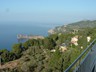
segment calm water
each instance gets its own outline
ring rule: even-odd
[[[48,35],[48,31],[49,29],[54,27],[58,25],[59,24],[55,25],[57,24],[53,25],[55,24],[51,25],[53,24],[46,24],[42,23],[44,24],[40,23],[36,23],[22,22],[8,22],[4,23],[0,23],[0,49],[5,49],[5,48],[9,50],[11,49],[13,44],[18,43],[17,36],[17,34],[23,34],[27,35],[25,34],[29,35],[33,35],[31,34],[36,35],[40,35],[47,36]]]

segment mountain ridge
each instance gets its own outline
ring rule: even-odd
[[[48,32],[49,34],[60,33],[67,33],[71,32],[75,29],[76,30],[80,30],[84,28],[92,28],[96,27],[96,20],[90,21],[92,20],[85,20],[87,21],[82,20],[84,21],[74,22],[76,23],[71,23],[69,24],[56,27],[54,29],[50,29]]]

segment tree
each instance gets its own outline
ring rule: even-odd
[[[49,67],[51,67],[52,70],[58,72],[63,72],[63,64],[62,66],[64,59],[63,61],[62,54],[59,50],[60,49],[56,49],[56,53],[55,51],[50,58],[49,63]],[[49,68],[49,69],[50,69],[51,68]]]
[[[59,40],[58,39],[58,34],[53,34],[49,36],[49,37],[55,41]]]
[[[22,44],[22,45],[25,51],[26,50],[27,50],[29,46],[29,43],[27,41]]]
[[[56,45],[54,41],[50,38],[45,38],[44,41],[44,46],[46,49],[50,49],[50,50],[54,48]]]
[[[12,52],[17,56],[18,59],[21,55],[22,51],[22,44],[20,43],[18,44],[14,44],[12,48]]]
[[[1,58],[3,63],[10,61],[9,60],[8,56],[9,58],[9,51],[6,49],[5,49],[1,51]]]
[[[2,49],[4,50],[0,50],[1,59],[2,63],[8,62],[16,59],[16,55],[15,57],[14,53],[11,52],[6,49]]]

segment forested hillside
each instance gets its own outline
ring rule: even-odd
[[[56,27],[53,29],[51,29],[51,32],[49,29],[49,34],[60,33],[67,33],[75,31],[73,30],[77,31],[75,30],[79,31],[77,30],[82,30],[82,28],[92,28],[96,27],[96,20],[92,21],[88,20],[84,21],[81,21],[69,24],[61,26]]]
[[[23,43],[14,44],[11,51],[6,50],[0,50],[1,59],[0,72],[62,72],[77,58],[81,53],[96,37],[96,28],[94,23],[92,27],[92,25],[93,22],[96,23],[95,21],[88,21],[85,22],[81,21],[83,22],[78,22],[78,24],[68,25],[69,28],[73,26],[73,27],[78,26],[79,26],[81,30],[75,32],[61,33],[52,34],[48,36],[43,39],[31,39]],[[91,23],[91,24],[88,24],[88,22]],[[83,24],[81,25],[81,23],[85,23]],[[82,25],[86,24],[85,26]]]

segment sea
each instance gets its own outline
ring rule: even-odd
[[[37,35],[46,36],[44,37],[48,36],[48,30],[53,28],[57,26],[59,26],[59,24],[45,23],[37,23],[33,22],[35,23],[31,22],[0,22],[0,49],[4,49],[11,50],[13,45],[18,43],[17,35],[19,34],[28,35]]]

